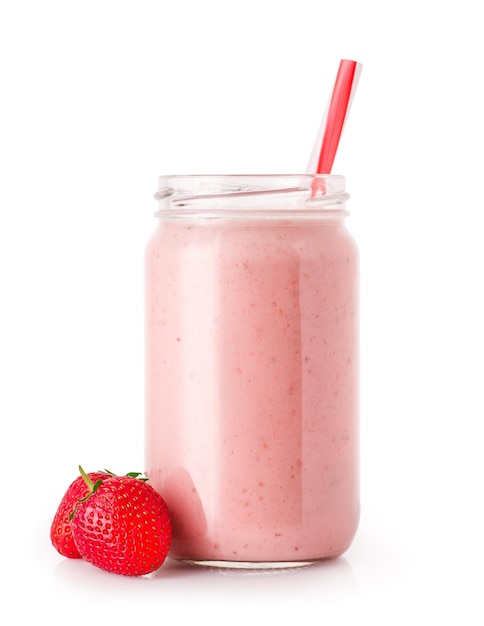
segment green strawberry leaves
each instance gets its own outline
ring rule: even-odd
[[[86,496],[85,496],[79,500],[77,505],[71,513],[70,512],[69,518],[70,522],[72,520],[79,505],[79,504],[84,502],[92,496],[103,482],[103,480],[98,480],[93,483],[83,468],[79,464],[79,471],[89,489],[89,491]],[[135,479],[138,479],[144,482],[148,481],[148,478],[139,478],[142,474],[139,472],[128,472],[125,476]],[[112,476],[115,477],[118,476],[109,470],[105,469],[103,471]]]

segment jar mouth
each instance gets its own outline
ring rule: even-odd
[[[345,190],[345,180],[343,176],[319,174],[315,175],[301,174],[244,174],[240,175],[168,175],[158,177],[158,190],[154,197],[158,202],[157,216],[172,216],[205,213],[209,215],[220,214],[244,214],[258,212],[285,214],[295,212],[300,216],[302,212],[311,214],[325,212],[345,214],[345,202],[349,197]]]

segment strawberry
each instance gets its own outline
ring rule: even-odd
[[[166,504],[159,493],[143,479],[138,479],[136,474],[121,476],[113,476],[95,483],[79,468],[89,489],[88,495],[81,500],[72,517],[72,530],[75,543],[81,557],[85,560],[104,570],[128,576],[138,576],[152,572],[159,568],[165,560],[170,546],[172,531],[170,518]]]
[[[60,503],[53,520],[50,531],[50,537],[53,545],[60,554],[69,558],[80,558],[80,555],[75,545],[73,537],[70,517],[74,510],[78,504],[80,499],[88,495],[89,489],[83,477],[79,476],[71,484],[67,490]],[[99,480],[104,480],[112,475],[107,472],[93,472],[88,474],[89,479],[94,483]]]

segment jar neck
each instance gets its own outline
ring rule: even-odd
[[[345,177],[332,175],[235,175],[233,176],[161,176],[158,181],[158,191],[155,196],[158,203],[157,217],[197,217],[212,218],[229,217],[236,218],[253,217],[283,217],[313,219],[343,219],[347,214],[345,203],[349,197],[345,190]]]

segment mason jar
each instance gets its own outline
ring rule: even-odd
[[[336,557],[347,551],[354,537],[359,519],[358,402],[358,249],[345,223],[347,217],[345,181],[341,175],[238,175],[234,176],[162,176],[159,180],[157,226],[146,248],[146,475],[168,504],[174,530],[170,557],[197,564],[236,567],[283,567],[298,566]]]

